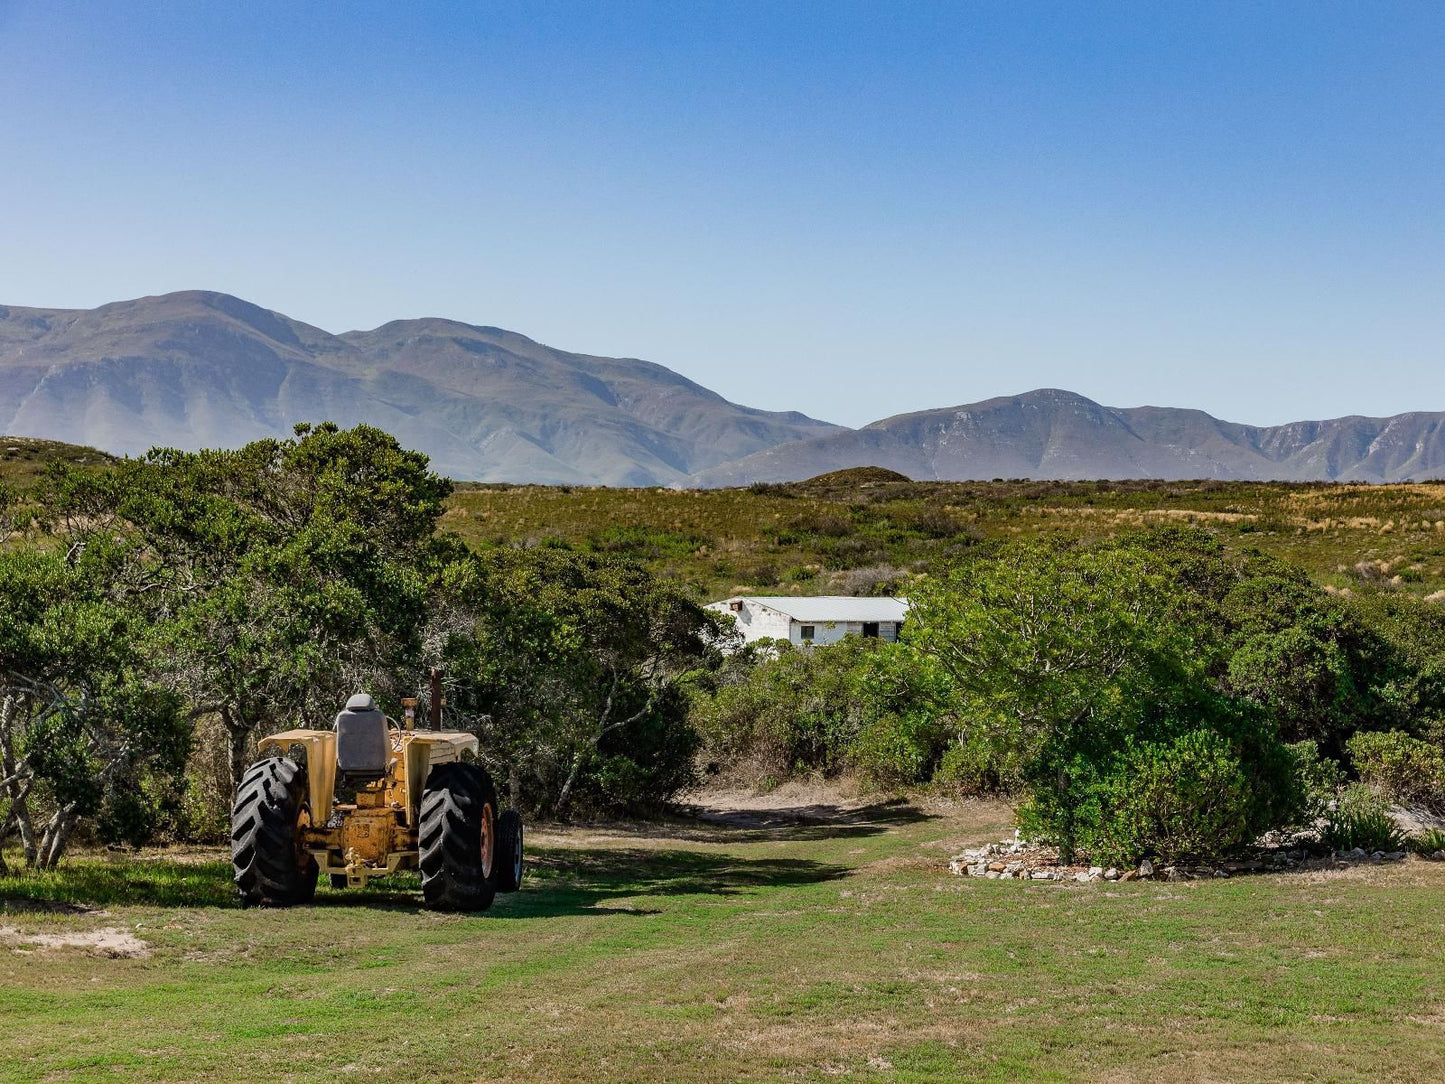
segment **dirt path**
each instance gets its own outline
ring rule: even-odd
[[[743,788],[707,788],[688,793],[680,805],[684,811],[705,823],[746,828],[766,828],[853,822],[865,811],[887,806],[907,804],[901,799],[889,800],[876,795],[860,796],[854,786],[847,784],[791,781],[765,793]]]

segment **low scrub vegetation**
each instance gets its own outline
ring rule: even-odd
[[[1445,640],[1435,639],[1437,608],[1421,600],[1352,598],[1323,590],[1298,568],[1259,552],[1237,553],[1198,528],[1164,527],[1095,542],[1025,540],[960,557],[912,584],[910,617],[899,644],[845,644],[762,657],[715,690],[696,693],[692,715],[715,761],[766,764],[761,776],[852,770],[874,786],[932,785],[966,793],[1003,792],[1016,800],[1020,825],[1029,838],[1104,864],[1213,862],[1237,852],[1266,831],[1319,825],[1334,842],[1396,844],[1373,808],[1345,786],[1347,764],[1376,799],[1436,808],[1445,798],[1445,761],[1438,745],[1445,711]]]

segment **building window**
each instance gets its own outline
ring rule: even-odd
[[[862,636],[865,638],[878,638],[880,630],[878,622],[864,622],[862,625]]]
[[[803,641],[813,641],[815,634],[815,625],[800,625],[800,636]]]

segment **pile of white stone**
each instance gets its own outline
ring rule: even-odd
[[[1301,868],[1338,868],[1349,864],[1403,860],[1407,852],[1367,852],[1360,848],[1344,852],[1316,855],[1306,848],[1276,849],[1262,852],[1250,859],[1229,862],[1217,867],[1162,866],[1146,860],[1136,868],[1121,868],[1062,864],[1056,849],[1028,844],[1016,833],[1014,838],[964,851],[950,859],[949,868],[953,874],[991,879],[1066,882],[1126,882],[1140,880],[1182,881],[1209,878],[1226,878],[1237,874]],[[1445,859],[1445,852],[1437,852],[1433,857]]]

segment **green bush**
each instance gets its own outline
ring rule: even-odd
[[[1424,855],[1431,855],[1440,850],[1445,850],[1445,830],[1437,828],[1429,828],[1407,839],[1407,847],[1411,852]]]
[[[1390,802],[1445,812],[1445,756],[1439,747],[1398,731],[1357,733],[1347,742],[1347,748],[1362,782],[1369,785]]]
[[[1324,817],[1346,781],[1344,770],[1338,762],[1321,756],[1317,743],[1307,740],[1291,744],[1287,747],[1293,762],[1293,768],[1300,801],[1300,824],[1310,827]]]
[[[1328,814],[1326,826],[1321,834],[1321,843],[1332,850],[1345,851],[1359,848],[1369,852],[1377,851],[1392,852],[1405,849],[1405,837],[1391,816],[1384,800],[1367,786],[1357,784],[1346,789],[1337,801],[1334,809]]]
[[[868,709],[859,687],[865,659],[878,648],[878,642],[851,637],[834,644],[799,651],[780,643],[776,657],[761,659],[735,683],[695,695],[688,718],[702,738],[705,755],[727,772],[742,770],[753,777],[780,780],[800,772],[819,771],[832,775],[845,767],[851,747],[868,718]]]
[[[894,787],[926,782],[933,776],[953,735],[950,726],[927,712],[911,712],[904,714],[885,713],[864,726],[848,750],[849,760],[866,782],[882,787]]]
[[[1212,731],[1196,730],[1179,736],[1173,742],[1132,744],[1107,775],[1097,780],[1081,809],[1075,832],[1080,850],[1100,863],[1132,865],[1147,857],[1168,864],[1213,863],[1239,851],[1267,825],[1260,823],[1257,803],[1252,800],[1250,780],[1229,741]]]

